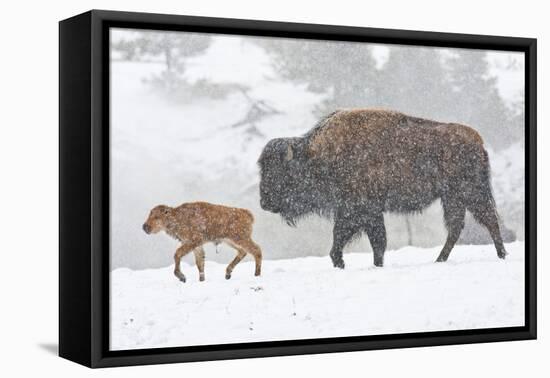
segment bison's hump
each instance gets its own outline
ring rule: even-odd
[[[367,109],[342,109],[334,112],[320,121],[314,129],[306,135],[308,139],[308,155],[312,158],[334,158],[351,153],[359,149],[367,153],[372,149],[387,149],[400,148],[399,144],[415,143],[454,144],[483,144],[483,140],[477,131],[468,126],[457,124],[450,124],[417,117],[410,116],[400,112],[386,109],[369,108]]]
[[[309,156],[322,158],[337,155],[355,145],[361,145],[376,141],[377,135],[387,128],[397,126],[406,115],[395,111],[382,109],[342,109],[333,113],[328,117],[322,120],[309,135]]]

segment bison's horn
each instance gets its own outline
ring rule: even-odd
[[[289,161],[293,159],[294,155],[293,150],[291,144],[288,144],[287,149],[286,157],[286,161]]]

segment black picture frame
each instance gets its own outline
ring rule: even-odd
[[[59,186],[60,219],[59,233],[59,355],[89,367],[101,367],[289,355],[488,342],[535,339],[537,326],[536,307],[536,39],[524,38],[426,32],[215,18],[93,10],[59,22]],[[521,327],[450,331],[251,343],[116,351],[109,351],[109,126],[109,89],[108,32],[111,27],[218,33],[261,36],[385,43],[421,46],[456,47],[525,52],[525,159],[526,163],[525,182],[526,187],[525,326]]]

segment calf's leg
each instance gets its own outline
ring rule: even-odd
[[[174,274],[180,281],[185,282],[186,282],[186,280],[185,275],[181,272],[180,267],[180,262],[182,257],[183,257],[196,248],[198,245],[187,243],[185,243],[177,249],[175,254],[174,257],[175,265]]]
[[[195,260],[199,273],[199,280],[204,282],[205,278],[204,270],[205,258],[205,250],[201,247],[203,246],[199,247],[194,250]]]
[[[246,255],[248,253],[252,255],[255,261],[255,276],[261,276],[262,253],[261,249],[255,242],[250,239],[241,239],[239,240],[232,240],[227,242],[238,251],[238,254],[232,262],[228,265],[226,272],[226,279],[229,279],[231,277],[231,273],[234,268]]]
[[[255,242],[250,239],[246,239],[238,242],[238,245],[248,253],[252,255],[255,261],[255,276],[260,276],[261,274],[262,257],[262,253],[261,249]]]
[[[246,256],[246,252],[245,251],[241,249],[237,249],[237,255],[230,263],[227,267],[226,269],[226,273],[225,277],[226,279],[230,279],[231,278],[231,274],[236,265]]]

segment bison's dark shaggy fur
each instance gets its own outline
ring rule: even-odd
[[[488,156],[479,134],[470,127],[452,123],[444,123],[410,116],[394,111],[374,109],[337,110],[324,118],[311,130],[302,137],[273,139],[266,145],[259,159],[261,173],[260,192],[262,209],[280,214],[291,226],[301,217],[313,213],[334,218],[333,244],[330,255],[335,266],[343,269],[342,249],[352,238],[365,232],[369,238],[374,252],[374,264],[382,267],[386,241],[383,212],[409,213],[421,211],[437,199],[441,199],[448,236],[437,261],[446,261],[463,228],[466,208],[474,215],[475,219],[489,230],[500,258],[506,255],[501,236],[490,181],[490,170]]]

